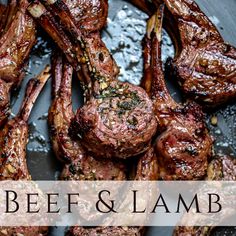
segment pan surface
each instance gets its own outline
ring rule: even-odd
[[[121,69],[120,79],[128,81],[135,84],[139,84],[142,74],[142,54],[141,43],[145,30],[147,16],[127,2],[123,0],[110,0],[108,25],[103,32],[103,38],[106,44],[112,53]],[[30,133],[29,142],[27,150],[27,158],[30,171],[34,180],[56,180],[61,170],[61,166],[53,154],[50,145],[47,123],[47,114],[51,98],[51,82],[49,81],[36,103],[30,119]],[[215,152],[236,156],[236,104],[230,104],[219,109],[207,114],[207,121],[209,128],[215,139]],[[226,40],[236,46],[236,0],[230,0],[225,1],[217,0],[197,0],[197,2],[204,11],[216,25]],[[50,53],[54,45],[43,32],[39,32],[39,40],[32,53],[26,77],[19,91],[16,91],[12,102],[12,115],[16,114],[22,101],[26,83],[31,78],[37,75],[46,64],[50,63]],[[73,81],[73,105],[75,109],[82,105],[82,91],[77,80]],[[173,227],[154,227],[149,229],[146,236],[168,236],[172,234]],[[174,50],[170,40],[166,34],[164,34],[163,41],[163,62],[169,56],[173,56]],[[216,235],[236,235],[236,228],[218,228],[211,234]],[[170,79],[167,82],[172,95],[178,100],[181,100],[181,95]],[[50,235],[60,236],[64,235],[64,228],[52,228]],[[212,115],[218,118],[217,126],[212,126],[210,122]]]

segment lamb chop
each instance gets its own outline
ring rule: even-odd
[[[35,33],[35,25],[33,19],[28,15],[27,10],[28,2],[25,0],[15,1],[17,0],[11,0],[7,7],[1,5],[0,12],[1,10],[0,29],[0,126],[2,126],[6,120],[9,114],[9,92],[18,85],[21,81],[24,75],[24,67],[27,61],[30,51],[34,44],[36,39]]]
[[[26,148],[28,136],[28,126],[27,122],[34,103],[43,87],[50,76],[49,71],[50,67],[46,67],[44,71],[40,75],[37,79],[33,79],[29,81],[22,106],[17,116],[7,122],[4,126],[0,132],[0,169],[0,180],[17,180],[21,179],[30,180],[31,178],[27,167],[26,160]]]
[[[62,173],[61,178],[65,180],[96,180],[103,179],[110,180],[114,179],[118,180],[122,180],[126,178],[125,168],[123,164],[118,162],[116,163],[109,160],[97,160],[86,153],[86,152],[79,142],[72,139],[69,134],[69,128],[70,122],[74,116],[72,108],[71,92],[72,75],[73,69],[61,56],[54,56],[52,64],[53,68],[53,101],[49,111],[48,119],[53,147],[54,152],[59,160],[66,164]]]
[[[211,181],[209,180],[218,181],[235,181],[236,179],[236,159],[226,156],[221,156],[213,159],[210,163],[208,167],[206,180]],[[176,227],[174,232],[173,235],[176,236],[209,236],[213,229],[213,227],[196,227],[198,226],[190,227],[184,227],[180,226],[182,227]]]
[[[0,78],[5,81],[14,85],[18,85],[21,81],[24,74],[24,68],[31,49],[35,42],[36,38],[35,24],[32,18],[27,13],[28,2],[25,0],[16,1],[12,0],[9,5],[5,14],[5,27],[2,29],[0,41]]]
[[[40,75],[37,79],[33,79],[29,81],[26,91],[24,100],[21,108],[17,116],[6,123],[3,128],[0,132],[0,166],[0,180],[32,180],[28,170],[26,160],[26,148],[28,136],[28,126],[27,122],[31,111],[34,104],[40,92],[44,86],[50,75],[49,72],[49,67],[46,67],[44,71]],[[40,236],[47,235],[48,227],[0,227],[0,235],[3,236],[7,235],[10,236],[18,235],[33,236]]]
[[[127,158],[137,155],[146,151],[149,145],[150,141],[156,130],[156,122],[151,101],[143,89],[137,86],[127,83],[123,83],[117,80],[117,76],[118,70],[116,65],[105,45],[101,40],[99,32],[95,32],[81,31],[77,24],[76,17],[63,1],[57,2],[51,5],[45,4],[46,8],[40,2],[35,1],[28,8],[33,17],[39,22],[64,52],[69,62],[77,72],[84,86],[86,99],[85,104],[77,113],[71,124],[71,129],[73,136],[80,140],[84,147],[95,156],[105,158]],[[107,4],[100,4],[99,6],[106,8],[102,11],[107,13]],[[60,18],[61,26],[56,22],[56,18]],[[80,8],[87,7],[87,4],[81,4]],[[97,7],[94,7],[93,11],[98,11]],[[88,22],[90,16],[88,15]]]
[[[164,6],[162,4],[157,12],[148,22],[147,29],[147,33],[144,40],[144,77],[142,84],[146,91],[151,95],[154,105],[155,112],[158,123],[158,131],[160,131],[155,147],[159,159],[160,171],[160,178],[167,180],[195,180],[203,178],[205,176],[209,159],[212,153],[212,139],[208,132],[208,131],[204,122],[204,115],[199,105],[192,102],[188,102],[182,105],[176,103],[169,93],[165,83],[164,74],[162,70],[161,53],[161,37],[163,13]]]
[[[54,151],[60,161],[66,163],[61,174],[61,180],[124,180],[128,178],[126,174],[124,163],[116,162],[112,162],[109,160],[98,160],[88,155],[79,142],[74,141],[68,134],[70,121],[73,117],[71,93],[72,67],[60,57],[53,56],[53,102],[49,111],[49,125],[50,127]],[[115,235],[120,235],[121,232],[127,233],[127,235],[140,235],[144,228],[127,227],[129,228],[113,227],[94,227],[90,228],[78,227],[71,227],[67,234],[70,235],[93,235],[98,235],[111,232]],[[148,152],[139,159],[135,179],[140,180],[156,180],[158,171],[157,168],[157,160],[151,147]]]
[[[152,0],[153,3],[158,6],[161,2],[165,3],[168,9],[166,13],[168,19],[166,20],[168,24],[169,32],[174,31],[174,41],[176,49],[176,54],[173,60],[169,60],[167,64],[167,68],[177,79],[184,93],[189,97],[195,100],[205,106],[215,107],[235,98],[236,96],[236,49],[232,46],[224,41],[218,30],[193,0]],[[147,5],[145,0],[130,0],[135,4],[150,14],[151,10]]]

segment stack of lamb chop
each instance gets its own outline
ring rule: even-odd
[[[236,97],[236,50],[232,45],[226,44],[213,24],[192,0],[129,0],[151,16],[147,23],[147,31],[143,41],[144,73],[141,87],[124,82],[120,82],[117,78],[119,71],[117,64],[101,39],[100,32],[106,24],[108,9],[108,0],[35,0],[30,3],[26,0],[11,0],[7,7],[0,5],[0,130],[1,179],[22,179],[31,180],[27,166],[25,151],[27,143],[28,128],[27,121],[34,103],[36,99],[50,75],[50,70],[47,66],[37,79],[30,80],[26,90],[26,95],[19,113],[14,119],[8,120],[9,110],[9,93],[18,86],[24,77],[24,71],[30,51],[36,40],[36,24],[40,25],[54,41],[58,47],[52,58],[52,103],[50,107],[48,120],[53,149],[57,157],[64,165],[60,179],[65,180],[198,180],[206,179],[211,180],[236,180],[236,161],[229,157],[214,157],[212,153],[213,141],[205,124],[203,109],[221,105]],[[183,104],[176,103],[167,90],[161,59],[162,24],[169,32],[175,44],[176,52],[174,59],[168,61],[166,68],[167,76],[177,79],[183,92],[188,100]],[[133,236],[144,235],[145,227],[71,227],[66,234],[77,236],[94,235]],[[47,235],[47,227],[1,227],[0,235],[17,235],[34,236]],[[72,107],[71,90],[73,73],[79,80],[84,90],[84,105],[74,114]],[[212,228],[200,227],[177,227],[174,235],[208,235]]]

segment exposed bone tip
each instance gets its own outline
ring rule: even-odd
[[[48,64],[40,74],[37,79],[38,80],[42,83],[44,83],[48,80],[51,75],[51,68]]]
[[[164,13],[164,4],[161,4],[160,6],[154,15],[148,20],[147,24],[147,28],[146,33],[147,31],[147,36],[150,40],[151,36],[151,33],[154,32],[155,32],[159,42],[161,41],[161,36],[162,28]]]
[[[161,42],[162,38],[162,28],[163,24],[164,12],[164,4],[161,4],[156,13],[154,16],[155,16],[155,24],[154,31],[156,34],[158,41]]]
[[[28,9],[29,13],[35,18],[39,18],[46,12],[46,8],[39,2],[34,2],[30,4],[27,9]]]
[[[46,0],[45,3],[45,4],[49,5],[53,5],[56,1],[57,3],[57,0]]]
[[[156,19],[155,13],[148,21],[147,24],[147,31],[146,29],[147,33],[147,36],[150,40],[151,36],[151,32],[153,31]]]

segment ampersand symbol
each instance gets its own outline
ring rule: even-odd
[[[96,208],[99,212],[104,213],[108,213],[112,212],[117,213],[113,208],[114,208],[114,200],[112,200],[110,201],[111,205],[111,206],[104,201],[102,195],[104,193],[108,193],[109,197],[110,196],[110,192],[107,190],[103,190],[99,192],[98,196],[99,200],[96,203]],[[105,211],[101,210],[99,206],[100,204],[101,203],[109,210]]]

